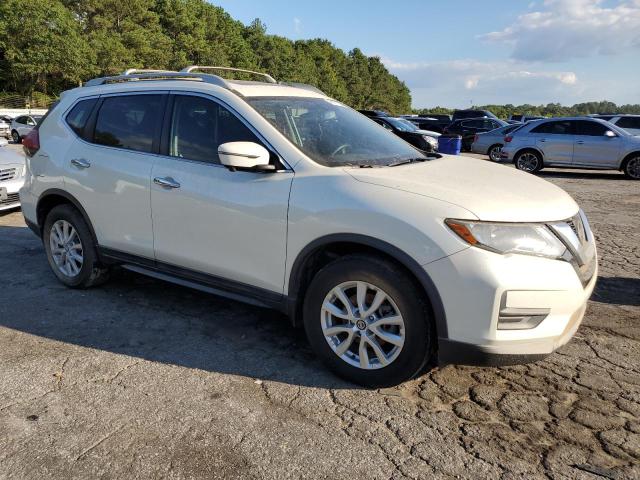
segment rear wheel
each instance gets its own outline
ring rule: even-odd
[[[523,171],[531,173],[535,173],[539,171],[543,166],[542,158],[536,151],[527,150],[517,154],[514,163],[516,168]]]
[[[432,355],[434,340],[433,330],[428,309],[416,285],[402,269],[391,263],[370,256],[350,255],[334,261],[317,273],[308,289],[304,306],[304,323],[308,339],[316,354],[338,375],[350,381],[369,387],[376,387],[396,385],[417,375]]]
[[[636,180],[640,180],[640,154],[636,154],[638,155],[633,156],[626,161],[623,168],[623,171],[627,177]]]
[[[11,135],[12,140],[16,143],[20,143],[21,139],[21,138],[19,134],[16,130],[12,130]]]
[[[43,241],[49,264],[57,278],[66,285],[73,288],[87,288],[104,282],[108,277],[108,270],[99,264],[96,249],[89,228],[80,213],[72,205],[60,205],[53,208],[46,218],[43,230]]]
[[[488,149],[488,155],[491,161],[497,162],[500,161],[501,157],[502,144],[497,144],[492,146]]]

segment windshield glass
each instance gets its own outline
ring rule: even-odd
[[[401,118],[387,117],[386,120],[390,123],[396,128],[401,131],[408,132],[412,132],[418,130],[418,127],[409,121]]]
[[[326,166],[384,166],[414,159],[427,159],[424,155],[410,145],[376,123],[352,109],[336,101],[323,98],[277,97],[254,97],[246,99],[259,113],[304,153],[316,162]]]

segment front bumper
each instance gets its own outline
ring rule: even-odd
[[[24,176],[17,179],[6,181],[0,181],[0,211],[2,211],[16,208],[20,206],[19,190],[24,185]]]
[[[447,326],[447,333],[439,332],[439,364],[447,363],[481,365],[502,365],[535,361],[551,353],[569,341],[577,330],[585,313],[587,302],[594,288],[597,277],[597,255],[592,260],[595,264],[590,278],[584,286],[570,262],[523,255],[502,255],[472,247],[463,251],[424,266],[438,289],[444,306]],[[512,311],[544,311],[546,315],[542,321],[533,328],[519,329],[506,329],[504,323],[500,324],[501,313],[506,307]]]

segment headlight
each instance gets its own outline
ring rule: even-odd
[[[423,139],[433,147],[437,147],[438,143],[437,139],[436,139],[433,137],[427,135],[423,135]]]
[[[444,221],[449,228],[465,241],[471,245],[501,254],[514,253],[541,256],[557,259],[563,257],[566,251],[566,247],[547,226],[535,224],[495,223],[448,219]]]

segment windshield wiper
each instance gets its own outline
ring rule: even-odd
[[[389,167],[393,167],[401,165],[408,164],[416,162],[420,162],[428,160],[427,158],[423,157],[416,157],[418,158],[414,158],[403,160],[402,160],[388,164]]]

